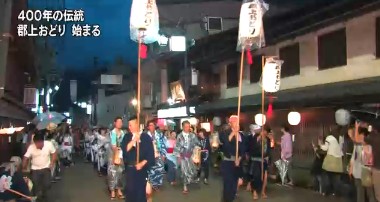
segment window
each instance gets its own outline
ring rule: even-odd
[[[299,47],[299,43],[295,43],[297,44],[287,46],[280,49],[279,51],[280,59],[284,61],[284,62],[281,69],[281,76],[282,78],[297,75],[301,74],[300,73],[300,58]]]
[[[254,64],[250,65],[250,83],[255,83],[259,82],[261,77],[262,71],[262,55],[258,55],[253,57],[253,63]]]
[[[346,33],[346,29],[344,28],[324,35],[319,36],[318,41],[318,56],[319,70],[323,70],[341,66],[347,65],[347,54]]]
[[[221,17],[208,17],[208,30],[223,30],[223,26],[222,19]]]
[[[238,85],[238,69],[238,65],[237,63],[233,63],[228,65],[227,66],[227,88],[231,88],[239,86]]]
[[[380,18],[379,16],[376,20],[376,58],[380,58]]]

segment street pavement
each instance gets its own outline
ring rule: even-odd
[[[110,201],[106,185],[106,177],[99,177],[90,164],[81,162],[78,162],[75,166],[64,169],[63,178],[60,182],[54,184],[50,192],[49,202],[106,202]],[[197,201],[206,202],[220,202],[221,190],[221,181],[219,177],[213,177],[210,181],[209,185],[199,184],[190,187],[190,194],[185,196],[181,192],[181,186],[178,185],[173,187],[167,184],[158,192],[155,193],[153,201],[156,202],[193,202]],[[268,199],[262,200],[260,201],[273,202],[343,202],[343,200],[332,197],[323,197],[309,190],[294,188],[281,187],[273,184],[268,187]],[[251,195],[246,190],[240,190],[237,202],[247,202],[252,201]]]

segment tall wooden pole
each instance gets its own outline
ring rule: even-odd
[[[240,70],[239,80],[238,95],[238,107],[237,111],[238,121],[238,126],[240,126],[240,119],[241,103],[242,85],[243,76],[244,64],[244,48],[242,48],[241,53]],[[235,155],[237,160],[239,156],[239,139],[240,135],[239,131],[237,135],[236,133],[236,153]]]
[[[264,79],[263,75],[265,64],[265,56],[262,56],[262,83],[261,88],[262,86],[262,90],[261,95],[262,93],[261,100],[261,106],[262,122],[261,133],[262,136],[263,135],[264,131],[264,123],[265,125],[264,119],[265,113],[264,109],[265,101],[265,97],[264,84],[263,79]],[[262,137],[261,135],[262,146],[262,151],[261,162],[262,180],[264,180],[264,146],[265,142],[263,137]]]
[[[138,39],[138,66],[137,85],[137,126],[138,124],[139,134],[140,132],[140,116],[141,104],[140,106],[141,100],[141,49],[142,39],[142,35],[141,35],[143,30],[139,30]],[[139,145],[140,145],[138,141],[136,146],[137,152],[136,162],[139,163],[140,151]]]

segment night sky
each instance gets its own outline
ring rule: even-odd
[[[71,24],[67,24],[66,35],[62,38],[51,39],[51,43],[57,50],[57,59],[58,67],[62,69],[65,74],[59,90],[52,102],[57,106],[56,110],[61,111],[66,111],[71,104],[70,99],[69,80],[74,79],[78,79],[78,100],[88,99],[90,84],[92,80],[96,79],[95,75],[99,70],[112,65],[117,57],[122,57],[125,63],[134,68],[137,64],[137,44],[129,39],[129,23],[131,0],[98,0],[94,1],[84,0],[65,0],[66,9],[82,9],[85,13],[85,24],[96,24],[100,26],[101,30],[101,37],[71,37]],[[94,58],[97,57],[97,65],[94,65]]]

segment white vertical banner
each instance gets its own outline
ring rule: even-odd
[[[153,43],[159,40],[159,16],[158,9],[156,4],[156,0],[133,0],[131,8],[130,23],[130,36],[131,40],[138,42],[139,40],[139,30],[144,28],[142,43],[147,44]]]
[[[77,100],[77,80],[70,80],[70,97],[72,102],[76,102]]]
[[[194,68],[193,67],[191,74],[191,85],[193,86],[198,85],[198,71]]]
[[[244,0],[241,7],[240,17],[239,24],[239,29],[237,49],[238,51],[245,50],[261,48],[265,45],[265,40],[263,22],[262,18],[265,13],[269,8],[269,5],[262,0]]]

